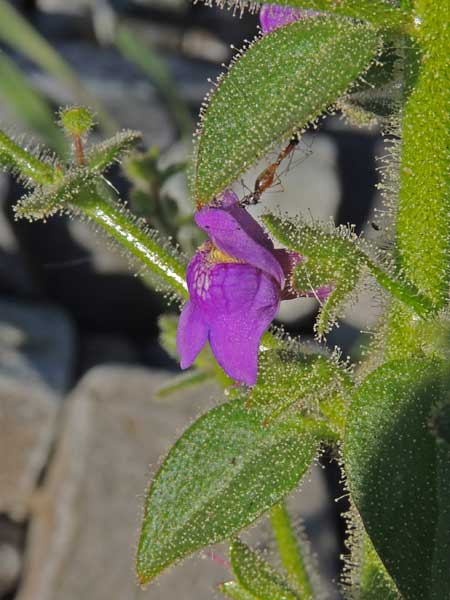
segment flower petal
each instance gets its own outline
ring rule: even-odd
[[[269,249],[251,236],[245,227],[249,221],[245,222],[240,213],[238,218],[242,218],[243,226],[234,215],[235,208],[230,211],[213,207],[206,207],[195,214],[196,224],[207,233],[214,244],[222,251],[234,257],[262,270],[272,276],[282,288],[284,284],[284,276],[282,267]]]
[[[208,335],[208,327],[203,318],[202,310],[195,302],[189,301],[182,310],[178,324],[176,340],[177,348],[180,358],[180,365],[182,369],[188,368],[194,361],[206,342]]]
[[[274,247],[272,241],[266,232],[256,220],[250,215],[246,209],[239,205],[239,199],[235,193],[229,189],[227,189],[217,198],[218,202],[217,207],[227,210],[236,220],[245,232],[253,239],[270,250]]]
[[[282,268],[286,279],[290,279],[292,277],[295,267],[304,260],[304,257],[298,253],[294,251],[283,249],[275,249],[273,252],[274,256],[276,257]]]
[[[312,291],[308,291],[303,293],[304,296],[312,297],[316,298],[320,302],[325,301],[334,289],[334,287],[331,283],[327,285],[324,285]]]
[[[258,352],[261,338],[264,332],[268,328],[276,313],[279,305],[280,289],[273,279],[266,274],[247,265],[229,264],[216,266],[226,267],[221,283],[224,303],[211,304],[211,310],[215,307],[214,316],[210,321],[209,338],[210,344],[217,361],[227,374],[237,381],[253,386],[257,380]],[[232,306],[227,306],[227,301],[229,297],[233,298]],[[245,274],[246,285],[241,285]]]
[[[293,287],[292,281],[295,267],[304,260],[304,257],[296,252],[284,249],[275,249],[273,253],[282,267],[285,277],[285,285],[282,291],[282,295],[281,299],[284,300],[293,299],[304,295],[303,292],[300,292]]]
[[[307,11],[300,9],[287,6],[280,6],[276,4],[264,4],[260,12],[260,23],[263,33],[266,34],[282,26],[287,25],[307,16]]]

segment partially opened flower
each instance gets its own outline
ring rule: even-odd
[[[262,228],[238,202],[237,196],[228,190],[219,199],[217,204],[204,207],[195,216],[196,224],[209,234],[209,240],[198,249],[187,269],[187,280],[190,297],[181,314],[177,334],[177,346],[181,359],[181,366],[184,370],[192,364],[207,340],[219,364],[230,377],[249,386],[255,384],[257,376],[258,353],[261,337],[275,317],[281,299],[309,294],[298,294],[292,291],[286,283],[295,264],[302,259],[298,254],[279,249],[275,250],[272,242]]]
[[[320,14],[316,11],[310,10],[277,5],[278,4],[264,4],[260,12],[260,23],[263,33],[266,34],[278,28],[302,19],[308,18]]]

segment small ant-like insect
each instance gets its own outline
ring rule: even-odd
[[[372,228],[376,231],[380,231],[381,227],[376,223],[372,221],[371,224],[370,222]]]
[[[276,176],[276,172],[281,163],[295,150],[300,141],[300,138],[298,134],[294,134],[291,138],[288,145],[281,151],[275,161],[268,166],[256,179],[253,192],[246,195],[240,200],[240,205],[244,206],[257,204],[260,200],[263,193],[272,186]]]

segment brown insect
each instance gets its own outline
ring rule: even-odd
[[[299,136],[296,134],[291,137],[288,145],[280,152],[275,161],[268,166],[256,179],[253,192],[246,195],[240,200],[240,204],[244,206],[257,204],[260,200],[263,193],[272,186],[276,177],[276,173],[278,168],[283,161],[294,152],[300,140]]]

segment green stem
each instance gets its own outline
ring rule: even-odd
[[[257,598],[237,583],[238,582],[231,581],[220,585],[219,587],[219,591],[229,598],[233,600],[260,600]]]
[[[422,62],[416,84],[410,94],[403,110],[401,159],[399,177],[400,184],[396,227],[398,260],[405,277],[410,281],[440,309],[448,299],[450,268],[450,173],[448,168],[450,139],[450,69],[448,61],[448,51],[450,47],[450,3],[432,0],[415,0],[418,27],[415,35],[422,52]],[[395,358],[411,352],[413,347],[418,347],[417,323],[410,311],[394,303],[390,317],[388,346],[389,356]]]
[[[0,129],[0,151],[5,167],[14,169],[15,168],[23,175],[30,178],[31,180],[40,185],[50,184],[55,181],[56,171],[54,167],[40,160],[18,145],[3,132]]]
[[[272,527],[276,540],[282,563],[289,582],[293,587],[301,596],[303,600],[308,600],[313,598],[313,592],[309,577],[302,554],[292,527],[285,503],[280,503],[271,510],[270,518]]]
[[[450,3],[432,0],[417,0],[416,5],[418,16],[422,22],[417,34],[423,53],[423,60],[417,83],[404,108],[402,131],[402,149],[400,171],[400,185],[397,224],[397,242],[400,261],[406,277],[437,304],[443,305],[448,296],[450,249],[450,175],[448,167],[450,139],[450,69],[448,58],[450,43]]]
[[[185,267],[163,247],[135,223],[130,213],[114,204],[94,195],[85,190],[77,199],[75,204],[76,208],[102,228],[163,281],[167,283],[183,299],[189,298],[185,278]]]
[[[162,386],[158,389],[156,394],[157,398],[164,398],[171,395],[177,391],[192,387],[211,379],[211,375],[201,371],[194,371],[172,378],[170,382]]]

